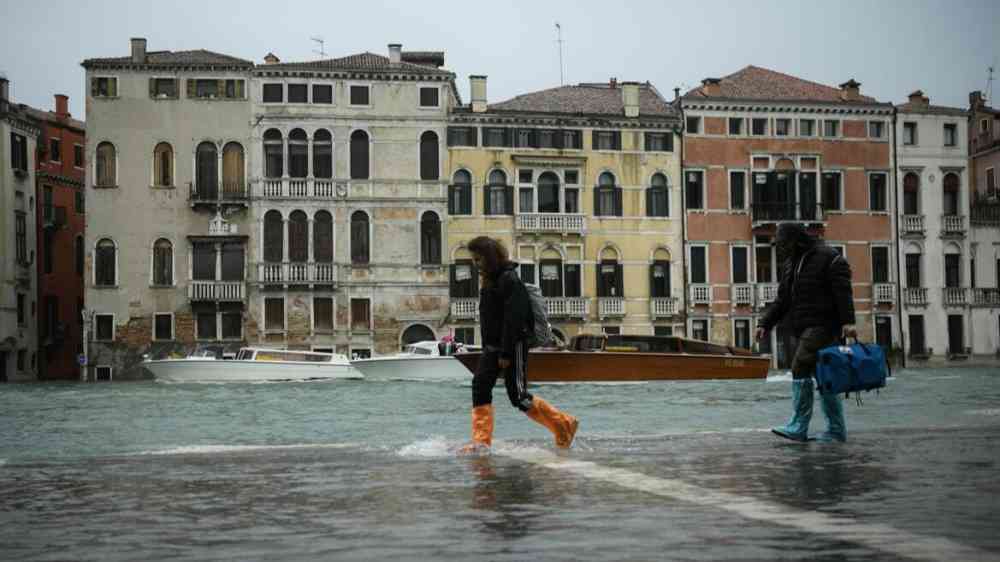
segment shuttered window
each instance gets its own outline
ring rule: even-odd
[[[280,331],[284,330],[284,297],[278,297],[276,298],[265,298],[265,329],[269,331]]]
[[[117,170],[116,151],[114,146],[108,142],[101,142],[97,148],[96,173],[96,187],[114,187],[118,184],[116,176]]]
[[[479,275],[477,269],[471,260],[458,259],[450,266],[450,283],[449,296],[456,298],[471,298],[479,296]]]
[[[448,207],[448,211],[449,215],[472,215],[472,197],[471,174],[465,170],[457,170],[453,176],[453,183],[449,186]]]
[[[228,142],[223,149],[223,191],[226,199],[242,198],[246,196],[246,192],[244,150],[242,145],[236,142]]]
[[[221,244],[221,272],[223,281],[240,281],[244,280],[245,260],[244,244],[235,242],[229,242]]]
[[[168,187],[173,186],[173,153],[171,145],[165,141],[157,144],[154,150],[154,185],[158,187]]]
[[[192,250],[192,276],[193,280],[211,281],[216,279],[216,253],[215,244],[209,243],[194,243]]]
[[[597,281],[598,297],[623,297],[623,265],[616,260],[601,260],[597,267]]]

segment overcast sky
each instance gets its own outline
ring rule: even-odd
[[[12,81],[12,98],[42,109],[52,109],[54,92],[70,95],[72,113],[83,120],[84,73],[79,64],[85,58],[129,55],[129,37],[147,37],[149,50],[207,49],[259,62],[269,50],[286,62],[319,58],[310,37],[323,37],[328,58],[366,51],[387,54],[387,43],[400,42],[405,50],[444,50],[447,68],[455,72],[464,101],[468,101],[468,74],[488,74],[488,99],[495,103],[518,94],[560,85],[555,22],[562,24],[565,83],[606,81],[609,77],[651,82],[670,100],[674,87],[693,88],[705,77],[721,77],[753,64],[834,86],[852,77],[862,83],[862,92],[881,101],[902,102],[910,91],[921,88],[935,104],[966,107],[969,91],[986,89],[988,66],[996,67],[993,106],[1000,97],[1000,0],[796,2],[782,1],[591,2],[586,0],[505,2],[379,1],[284,2],[272,0],[142,2],[128,1],[0,0],[0,69]]]

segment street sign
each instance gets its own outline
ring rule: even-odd
[[[87,364],[87,359],[86,355],[80,353],[77,357],[77,362],[79,366],[86,366]]]

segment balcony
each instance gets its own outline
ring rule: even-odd
[[[583,234],[586,229],[586,221],[584,216],[580,214],[548,213],[524,213],[516,216],[516,229],[521,232],[538,233]]]
[[[972,144],[970,152],[974,154],[975,153],[986,150],[995,145],[1000,145],[1000,137],[994,138],[991,131],[985,131],[977,134],[972,140]]]
[[[332,285],[337,283],[337,266],[333,263],[301,262],[258,262],[256,281],[261,284],[306,285]]]
[[[906,287],[902,289],[903,295],[903,302],[908,306],[926,306],[928,303],[928,292],[927,288],[921,287]]]
[[[966,231],[965,218],[963,215],[942,215],[941,220],[941,236],[964,236]]]
[[[347,184],[342,182],[338,188],[332,179],[303,178],[266,178],[257,184],[254,195],[259,198],[270,199],[310,199],[331,200],[337,197],[347,196]]]
[[[58,229],[62,227],[66,224],[66,216],[67,218],[66,208],[62,206],[57,206],[47,205],[43,207],[43,216],[44,228],[49,229]]]
[[[942,289],[942,293],[943,304],[946,306],[963,306],[968,305],[968,289],[963,287],[946,287]]]
[[[621,317],[625,315],[625,299],[622,297],[598,297],[599,307],[599,318],[617,317]]]
[[[479,311],[479,298],[450,298],[450,311],[451,317],[455,320],[474,320],[478,319]]]
[[[673,297],[654,297],[650,299],[650,314],[653,319],[674,317],[677,313],[677,299]]]
[[[551,318],[573,318],[584,319],[588,317],[589,313],[589,299],[582,297],[545,297],[546,314]]]
[[[873,291],[874,301],[876,305],[883,304],[887,304],[891,305],[895,303],[895,285],[891,283],[875,283],[873,286]]]
[[[976,288],[972,290],[972,306],[981,307],[1000,307],[1000,289],[996,288]]]
[[[985,226],[1000,227],[1000,203],[990,202],[977,202],[972,204],[970,211],[971,216],[970,219],[972,225],[977,226]]]
[[[737,306],[753,306],[753,286],[749,284],[737,284],[732,286],[732,296],[733,304]]]
[[[189,282],[189,298],[191,301],[228,302],[242,302],[245,298],[245,283],[241,281],[194,280]]]
[[[903,215],[901,223],[902,231],[903,235],[923,235],[925,232],[925,220],[924,215]]]
[[[758,283],[757,286],[757,304],[758,308],[763,308],[776,300],[778,291],[778,284],[774,283]]]
[[[756,228],[761,226],[774,225],[787,222],[794,222],[810,224],[823,224],[825,220],[825,215],[822,205],[816,204],[774,203],[756,203],[751,206],[752,227]]]
[[[247,205],[249,196],[249,190],[246,182],[236,181],[223,181],[221,191],[218,185],[197,185],[191,182],[189,200],[192,207],[199,205]]]
[[[707,305],[711,303],[711,287],[707,284],[690,284],[690,294],[689,299],[691,304],[696,305]]]

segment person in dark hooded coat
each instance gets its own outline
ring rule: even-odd
[[[856,337],[851,268],[846,259],[832,248],[808,233],[800,223],[784,223],[778,229],[776,239],[777,251],[782,268],[777,298],[763,314],[755,337],[759,341],[781,322],[794,336],[794,353],[792,361],[793,385],[793,415],[786,425],[771,430],[777,435],[797,441],[807,441],[809,423],[813,412],[814,394],[813,378],[819,349],[835,344],[842,337]],[[821,405],[828,422],[828,429],[818,439],[822,441],[846,441],[846,427],[841,400],[838,396],[821,394]]]

